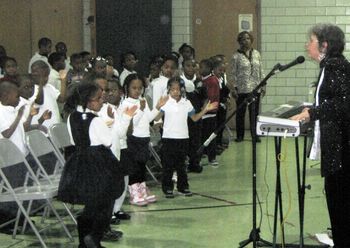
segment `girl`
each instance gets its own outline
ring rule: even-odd
[[[4,63],[4,77],[0,79],[2,80],[0,81],[11,81],[17,84],[19,87],[18,80],[17,76],[18,78],[17,70],[18,68],[16,59],[11,57],[5,57],[4,60],[3,65]]]
[[[129,160],[129,181],[130,203],[138,206],[142,206],[156,201],[156,196],[150,193],[146,186],[146,163],[149,158],[148,146],[150,141],[150,124],[159,113],[159,109],[164,105],[167,100],[167,97],[162,97],[152,111],[149,108],[146,101],[143,97],[145,85],[144,78],[137,74],[131,74],[126,77],[124,86],[126,97],[121,106],[121,111],[126,108],[136,105],[139,107],[132,121],[131,133],[127,138],[127,145],[128,149],[127,152]]]
[[[187,121],[188,115],[193,121],[197,121],[207,112],[217,108],[218,104],[217,102],[212,103],[208,102],[199,113],[196,114],[192,105],[185,97],[185,90],[184,81],[178,77],[173,77],[168,82],[168,89],[169,99],[165,105],[161,109],[161,113],[164,114],[164,121],[162,139],[162,162],[163,170],[162,189],[166,198],[174,198],[173,189],[174,185],[173,184],[172,177],[174,169],[177,171],[178,180],[177,181],[177,189],[179,193],[188,196],[193,196],[189,188],[185,166],[185,159],[188,149],[188,138],[189,138]]]
[[[123,68],[123,70],[120,75],[120,83],[122,87],[126,78],[129,74],[136,73],[135,69],[138,61],[137,62],[137,58],[134,52],[131,51],[121,54],[121,60],[120,58],[121,64],[121,65]]]
[[[179,51],[180,56],[178,60],[180,67],[181,70],[182,63],[186,60],[190,59],[194,59],[195,57],[195,49],[191,46],[186,43],[183,43],[180,47],[178,51]]]
[[[72,142],[76,145],[76,150],[68,160],[65,165],[59,186],[58,195],[58,199],[66,203],[86,205],[83,212],[78,218],[79,247],[101,247],[100,243],[104,231],[109,225],[113,201],[122,194],[124,187],[124,181],[120,172],[119,163],[116,157],[112,153],[110,148],[112,141],[109,129],[100,117],[95,114],[101,109],[103,102],[102,95],[102,91],[99,86],[93,83],[84,83],[76,87],[74,92],[67,100],[65,106],[65,110],[70,113],[67,121],[68,127]]]

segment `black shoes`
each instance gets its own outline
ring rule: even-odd
[[[103,234],[103,236],[102,240],[105,241],[117,241],[121,239],[123,235],[124,234],[120,231],[110,229],[106,230]],[[85,244],[86,242],[84,238]]]
[[[243,141],[243,137],[238,137],[235,139],[235,143],[236,141],[238,143]]]
[[[203,167],[200,165],[194,165],[196,166],[191,165],[193,166],[189,165],[187,170],[189,171],[187,172],[200,173],[203,171]]]
[[[122,220],[129,220],[131,217],[129,214],[121,210],[116,213],[114,213],[114,215],[117,219]]]
[[[172,190],[167,190],[163,193],[165,194],[165,198],[171,199],[169,198],[174,198],[174,194]]]
[[[188,189],[185,189],[183,190],[178,190],[178,193],[181,195],[188,196],[186,197],[190,197],[194,194]]]

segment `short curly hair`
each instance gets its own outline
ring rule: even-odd
[[[343,31],[337,26],[333,24],[325,23],[319,23],[310,28],[309,33],[309,38],[311,35],[315,35],[319,43],[319,48],[322,48],[322,44],[326,41],[328,45],[327,47],[326,56],[335,56],[340,55],[343,53],[345,46],[345,36]]]

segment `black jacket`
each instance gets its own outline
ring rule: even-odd
[[[325,58],[321,63],[321,73],[323,68],[325,69],[323,82],[319,91],[319,106],[313,108],[309,110],[311,121],[320,120],[321,158],[321,172],[322,176],[328,176],[344,170],[350,170],[350,63],[341,55],[337,57]]]

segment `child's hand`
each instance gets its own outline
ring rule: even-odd
[[[30,108],[30,116],[34,116],[38,114],[39,112],[39,108],[34,107],[34,104],[32,104]]]
[[[140,102],[140,109],[142,112],[145,108],[146,104],[146,100],[145,99],[141,99]]]
[[[113,110],[111,106],[108,106],[107,111],[108,116],[113,119],[114,119],[114,115]]]
[[[208,112],[210,111],[218,108],[218,102],[213,102],[212,104],[209,100],[205,107],[205,111]]]
[[[59,76],[61,80],[67,79],[66,78],[67,76],[67,72],[69,71],[64,70],[60,70],[59,72]]]
[[[133,117],[136,113],[137,107],[138,109],[137,105],[135,105],[129,108],[128,106],[124,111],[124,114],[129,115],[127,116]]]
[[[168,94],[167,96],[162,96],[159,100],[156,107],[158,110],[163,106],[165,105],[169,98]]]
[[[51,119],[52,115],[52,112],[48,110],[45,110],[41,116],[40,118],[45,121],[46,120]]]

